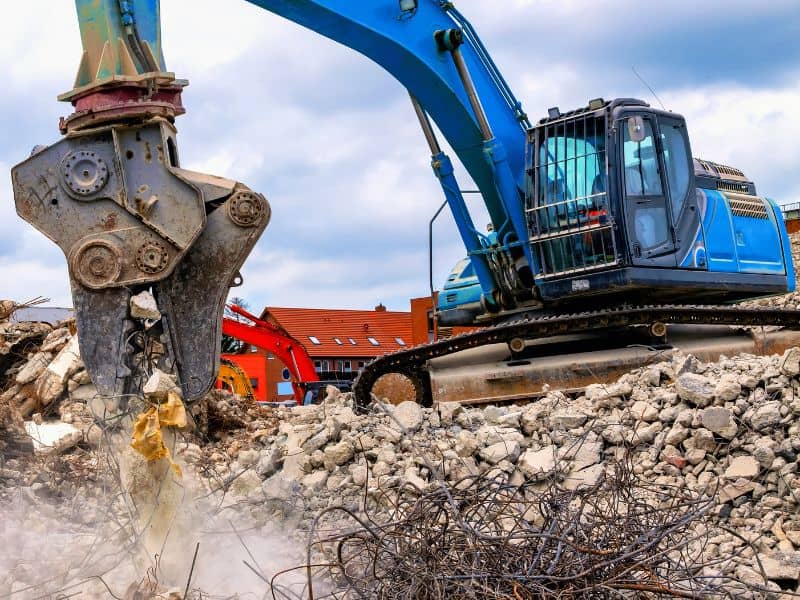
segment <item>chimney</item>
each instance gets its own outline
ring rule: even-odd
[[[386,312],[387,310],[386,306],[385,306],[381,303],[375,307],[375,311],[378,312]]]

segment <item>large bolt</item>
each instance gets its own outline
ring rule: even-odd
[[[517,354],[523,352],[526,346],[524,339],[520,338],[513,338],[508,342],[509,347],[512,352]]]
[[[67,189],[75,195],[85,197],[96,193],[103,189],[107,183],[109,174],[105,161],[93,151],[80,150],[71,152],[63,159],[61,167],[62,176]]]
[[[155,241],[148,241],[140,246],[137,251],[136,262],[138,267],[142,272],[150,274],[155,274],[164,270],[167,266],[169,262],[169,254],[165,246]]]
[[[232,196],[228,203],[228,212],[229,216],[234,223],[242,227],[253,227],[259,225],[268,211],[268,205],[265,198],[260,194],[250,191],[239,191]]]
[[[122,268],[119,250],[111,243],[104,240],[92,240],[81,245],[71,256],[69,262],[75,278],[83,285],[92,289],[101,289],[115,282],[119,276]]]

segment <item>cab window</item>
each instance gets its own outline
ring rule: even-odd
[[[637,142],[631,138],[631,133],[628,127],[624,127],[624,163],[626,192],[628,196],[662,196],[663,192],[658,167],[658,160],[655,147],[652,123],[648,120],[643,120],[644,131],[642,133],[642,140]]]
[[[677,221],[687,195],[690,178],[690,166],[686,143],[685,129],[682,125],[667,123],[661,123],[661,132],[666,172],[670,191],[673,221]]]

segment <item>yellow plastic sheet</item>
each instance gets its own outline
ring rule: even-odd
[[[171,456],[163,440],[161,427],[171,427],[182,428],[186,426],[187,421],[185,408],[181,399],[176,393],[170,391],[166,403],[156,406],[152,406],[138,416],[134,425],[131,444],[132,448],[149,461],[155,461],[164,458],[170,460],[173,470],[181,477],[181,471],[178,465],[171,461]]]
[[[178,428],[184,428],[187,424],[187,419],[184,405],[180,397],[175,392],[169,392],[167,402],[158,406],[158,417],[159,421],[162,426],[170,426]]]

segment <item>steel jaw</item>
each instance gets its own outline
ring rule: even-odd
[[[229,288],[236,284],[240,268],[270,220],[270,207],[265,198],[234,181],[178,168],[176,129],[167,119],[155,118],[135,125],[116,125],[72,133],[50,147],[35,150],[30,158],[11,169],[17,214],[60,246],[68,262],[81,354],[87,369],[101,396],[118,396],[137,392],[142,383],[132,378],[136,349],[131,343],[142,326],[130,318],[130,297],[144,290],[152,290],[163,316],[159,327],[152,328],[165,352],[159,365],[175,372],[188,402],[210,390],[218,369],[222,313]]]

